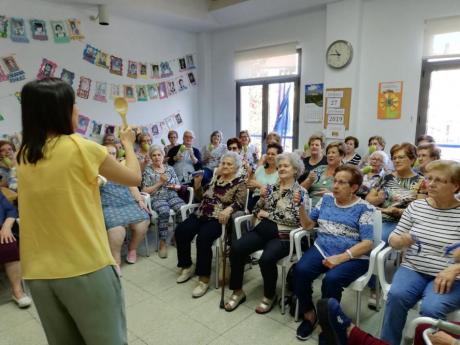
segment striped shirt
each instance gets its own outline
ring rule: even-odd
[[[420,242],[420,248],[417,244],[413,244],[406,252],[403,259],[402,266],[424,274],[435,276],[441,271],[450,265],[448,261],[452,258],[452,253],[444,257],[445,247],[460,242],[460,206],[449,209],[438,209],[429,205],[427,199],[420,199],[411,203],[404,212],[396,228],[390,235],[400,235],[408,233],[417,237]]]
[[[357,153],[355,153],[353,157],[349,160],[343,160],[343,164],[358,165],[360,165],[359,164],[361,160],[361,156]]]

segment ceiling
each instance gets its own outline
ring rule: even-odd
[[[87,9],[92,9],[96,13],[95,4],[106,4],[110,13],[114,15],[176,29],[194,32],[212,31],[255,23],[268,19],[284,17],[314,9],[339,0],[132,0],[128,1],[124,0],[44,0],[51,2],[77,6]]]

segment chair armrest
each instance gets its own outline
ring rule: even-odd
[[[294,234],[294,242],[297,258],[299,261],[302,255],[301,242],[301,241],[303,237],[305,237],[309,236],[309,232],[310,230],[301,229]]]
[[[300,227],[292,230],[291,231],[289,235],[290,235],[290,247],[289,251],[288,260],[289,262],[292,258],[294,253],[294,247],[296,250],[296,254],[297,252],[297,247],[295,246],[295,242],[296,234],[304,230],[302,229],[304,228]],[[299,258],[298,254],[297,257]]]
[[[368,270],[365,275],[365,277],[363,281],[363,284],[367,285],[373,274],[378,273],[376,268],[377,257],[378,255],[382,250],[385,246],[385,242],[381,241],[371,252],[369,256],[369,265]]]
[[[196,204],[188,204],[181,206],[180,210],[182,219],[183,221],[187,218],[188,214],[192,212],[197,208],[198,208],[200,204],[198,203],[194,203]]]
[[[187,204],[192,204],[194,199],[194,189],[191,187],[187,187],[187,191],[189,192],[189,199]]]
[[[253,218],[253,215],[243,215],[245,216],[236,217],[234,221],[236,238],[238,239],[242,237],[241,226],[242,222],[250,220]]]
[[[144,192],[140,192],[141,195],[143,199],[146,206],[151,214],[152,214],[153,210],[151,207],[151,198],[150,194]]]
[[[388,299],[387,298],[387,295],[390,289],[391,285],[391,284],[387,282],[385,275],[385,261],[387,257],[393,249],[393,248],[390,247],[386,247],[378,253],[377,258],[377,272],[379,281],[382,288],[383,296],[384,300]]]

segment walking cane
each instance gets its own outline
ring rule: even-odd
[[[223,267],[222,274],[223,276],[221,289],[221,293],[220,308],[223,309],[225,304],[224,301],[225,285],[226,273],[226,269],[227,249],[228,236],[227,227],[228,222],[227,224],[223,226],[224,236],[224,243],[222,247],[223,249],[223,254],[222,252],[223,260]]]

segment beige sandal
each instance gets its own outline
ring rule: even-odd
[[[270,312],[273,308],[277,300],[277,296],[276,295],[271,299],[269,299],[265,297],[264,296],[262,300],[256,308],[256,313],[260,314],[264,314]]]
[[[224,308],[227,312],[231,312],[235,310],[238,306],[246,301],[246,296],[244,293],[238,294],[233,293],[230,298],[225,305]]]

